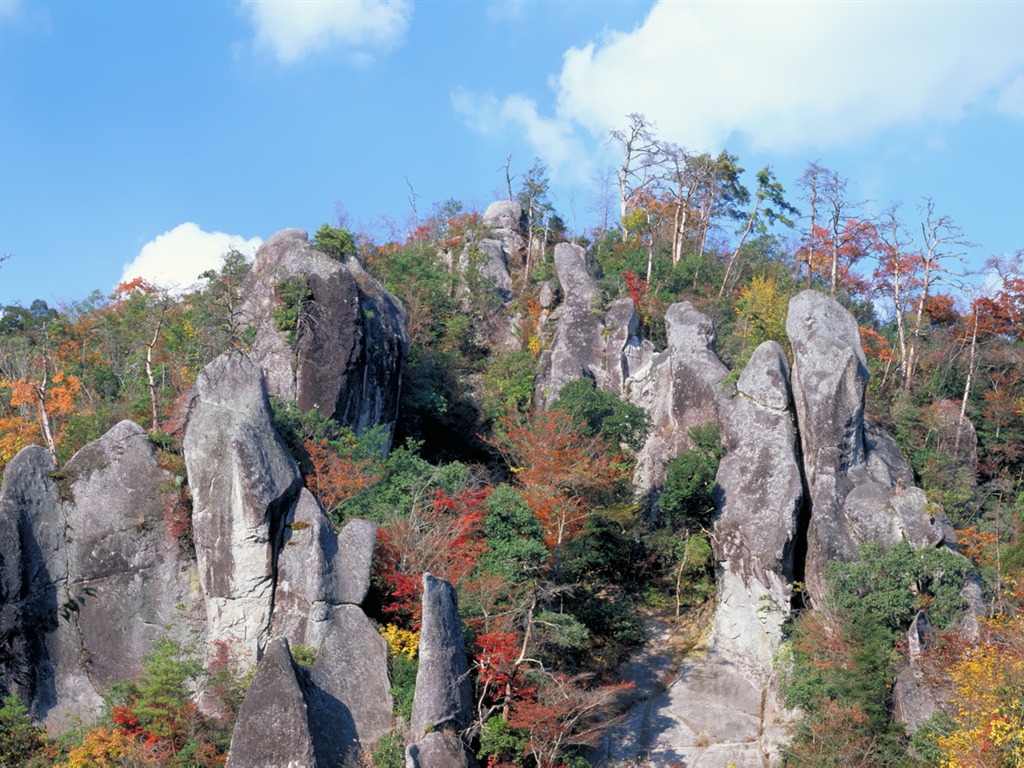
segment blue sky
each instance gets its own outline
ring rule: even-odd
[[[384,238],[409,226],[411,184],[421,215],[448,197],[479,209],[502,193],[505,157],[512,154],[512,172],[524,172],[538,156],[549,166],[556,209],[580,229],[595,222],[596,177],[619,160],[606,137],[631,111],[647,114],[661,136],[694,151],[730,149],[751,172],[769,163],[796,202],[795,182],[807,161],[816,160],[851,180],[851,198],[869,200],[868,210],[901,201],[912,228],[925,194],[978,245],[969,254],[971,265],[1024,247],[1019,215],[1024,206],[1020,180],[1024,166],[1024,3],[853,3],[379,2],[44,2],[0,0],[0,254],[14,254],[0,268],[0,304],[42,298],[57,305],[115,285],[129,271],[187,286],[232,243],[249,250],[284,226],[312,229],[345,211],[348,226]]]

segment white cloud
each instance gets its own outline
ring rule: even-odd
[[[457,88],[451,95],[453,106],[471,128],[485,135],[499,135],[505,130],[512,129],[524,136],[535,153],[548,165],[552,177],[572,181],[586,181],[591,173],[588,154],[580,137],[576,135],[571,122],[557,118],[546,118],[539,113],[536,102],[522,95],[512,95],[500,100],[492,94],[477,94]]]
[[[269,48],[280,62],[287,64],[296,62],[307,54],[337,45],[348,50],[356,64],[362,66],[372,60],[371,51],[389,51],[403,42],[412,14],[412,3],[408,0],[347,0],[343,2],[326,2],[314,0],[242,0],[241,7],[250,17],[255,29],[255,39],[258,47]]]
[[[172,290],[185,288],[195,283],[201,273],[207,270],[220,268],[223,256],[231,247],[249,256],[253,255],[262,243],[260,238],[246,238],[221,232],[205,232],[192,222],[186,222],[158,236],[143,246],[134,260],[124,266],[120,282],[142,277],[154,285]]]
[[[21,5],[21,0],[0,0],[0,19],[12,16],[18,11]]]
[[[565,51],[560,72],[553,78],[554,116],[548,121],[559,126],[555,151],[567,144],[567,127],[604,142],[611,128],[624,126],[628,113],[642,113],[656,124],[658,135],[693,150],[719,150],[736,134],[743,134],[757,150],[798,152],[853,144],[894,126],[924,127],[961,118],[968,106],[988,101],[1024,70],[1024,47],[1019,44],[1019,31],[1024,25],[1024,3],[751,2],[687,3],[659,0],[635,30],[606,32],[601,39]],[[1017,81],[1004,92],[1000,105],[1005,112],[1024,113],[1024,81]],[[546,120],[534,110],[530,122]]]
[[[658,3],[636,31],[613,34],[601,43],[568,50],[558,82],[558,113],[601,135],[631,112],[641,112],[657,122],[660,132],[694,149],[719,149],[733,132],[745,133],[758,149],[788,150],[844,144],[865,138],[891,126],[958,119],[969,105],[1024,66],[1024,53],[1017,36],[1024,19],[1024,5],[971,3]]]

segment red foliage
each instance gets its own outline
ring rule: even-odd
[[[534,699],[523,700],[514,706],[509,722],[512,727],[526,731],[528,735],[527,748],[540,768],[555,768],[560,765],[565,752],[571,747],[592,746],[597,743],[604,729],[611,723],[616,706],[622,694],[632,687],[634,683],[627,683],[590,687],[586,675],[570,676],[555,674],[547,678]]]
[[[626,287],[638,313],[645,319],[644,307],[646,303],[648,288],[648,283],[631,270],[625,270],[621,274],[626,283]]]
[[[192,504],[188,490],[183,487],[179,487],[163,494],[163,515],[167,535],[170,539],[175,540],[184,545],[191,543],[193,534],[192,523]]]
[[[482,528],[490,487],[466,488],[452,497],[438,490],[429,506],[413,510],[411,517],[397,521],[389,529],[381,529],[378,534],[378,549],[375,559],[375,575],[383,598],[382,609],[385,615],[409,626],[418,626],[420,619],[421,578],[424,571],[445,579],[458,587],[470,577],[486,548]]]
[[[379,528],[372,569],[372,582],[380,597],[382,613],[389,619],[405,626],[418,627],[422,621],[421,593],[422,595],[421,573],[410,573],[403,570],[401,552],[392,544],[392,534],[389,529]]]
[[[141,735],[142,729],[137,718],[131,708],[126,705],[121,704],[112,708],[112,718],[116,727],[128,735],[133,737],[137,737]]]

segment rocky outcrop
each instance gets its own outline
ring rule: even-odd
[[[567,383],[583,376],[594,378],[599,386],[603,386],[607,377],[604,356],[603,322],[599,288],[595,275],[597,264],[582,246],[560,243],[554,248],[554,263],[563,290],[564,300],[559,310],[558,323],[551,349],[541,353],[535,400],[547,408],[556,400],[562,387]]]
[[[333,628],[334,608],[343,605],[362,605],[369,590],[372,560],[378,526],[365,520],[352,520],[338,534],[307,489],[303,489],[298,502],[289,514],[284,529],[284,545],[278,558],[272,634],[286,637],[292,642],[319,648]]]
[[[277,559],[282,543],[285,521],[299,493],[301,483],[298,470],[273,427],[263,374],[255,362],[238,352],[230,352],[210,363],[198,376],[194,406],[184,437],[185,458],[194,502],[193,525],[199,577],[206,606],[210,642],[223,641],[232,646],[244,662],[255,661],[268,641],[277,575]]]
[[[26,448],[8,464],[0,497],[0,548],[3,552],[0,568],[0,632],[10,640],[0,673],[4,689],[18,692],[49,727],[59,730],[77,715],[101,704],[101,693],[113,682],[142,672],[142,659],[164,626],[174,619],[187,625],[190,613],[176,617],[175,606],[195,604],[188,590],[189,563],[182,559],[176,542],[169,541],[164,531],[163,502],[175,483],[159,468],[153,447],[141,426],[122,421],[100,438],[84,447],[57,473],[46,450],[36,446]]]
[[[859,546],[873,540],[889,546],[905,538],[916,548],[943,543],[949,525],[926,512],[924,493],[910,485],[912,476],[909,465],[886,434],[865,424],[864,401],[868,373],[857,324],[853,316],[832,299],[814,291],[805,291],[791,299],[786,326],[794,354],[793,387],[807,484],[813,509],[807,538],[806,587],[812,605],[821,606],[826,590],[824,571],[830,560],[856,560]]]
[[[447,733],[433,732],[426,735],[407,748],[405,764],[407,768],[471,768],[477,764],[472,758],[459,737]]]
[[[737,384],[737,396],[725,413],[722,434],[727,451],[720,464],[716,480],[718,514],[714,522],[713,545],[718,566],[718,599],[714,623],[715,649],[741,667],[755,684],[766,685],[772,675],[772,666],[782,638],[783,623],[789,618],[795,567],[794,554],[803,502],[803,486],[790,398],[788,368],[783,351],[776,342],[766,342],[755,350]]]
[[[292,659],[287,640],[277,636],[269,644],[249,686],[234,729],[226,765],[230,768],[250,768],[257,765],[278,766],[282,768],[315,768],[317,764],[300,672]]]
[[[472,723],[473,703],[461,623],[458,613],[456,592],[449,582],[425,572],[423,576],[422,623],[419,645],[419,661],[412,712],[411,731],[415,742],[407,749],[407,764],[421,767],[469,765],[473,763],[460,735]]]
[[[698,425],[721,421],[721,409],[730,399],[733,389],[724,383],[729,372],[715,352],[715,333],[711,320],[686,302],[672,305],[666,313],[665,320],[668,345],[665,351],[641,356],[646,358],[646,363],[629,372],[624,387],[629,400],[645,409],[652,420],[652,428],[646,443],[638,454],[634,482],[640,489],[651,489],[663,484],[666,465],[682,451],[691,448],[689,430]]]
[[[254,327],[256,335],[249,354],[265,371],[269,394],[294,402],[304,411],[314,408],[359,432],[380,423],[391,429],[396,418],[402,366],[407,352],[405,308],[351,257],[339,261],[313,249],[304,230],[286,229],[270,237],[257,252],[253,269],[242,288],[246,299],[239,312],[242,323]],[[282,287],[290,283],[298,295],[292,297],[295,326],[282,330],[278,324],[286,291]]]
[[[311,691],[309,695],[310,727],[313,733],[320,765],[357,765],[359,747],[371,745],[394,728],[393,706],[388,673],[388,644],[358,606],[341,605],[332,609],[332,629],[316,652],[316,659],[310,671]]]
[[[717,564],[717,599],[712,635],[703,651],[692,655],[664,693],[632,707],[625,724],[613,733],[605,755],[614,762],[646,756],[656,764],[763,766],[778,764],[787,738],[788,718],[775,677],[774,663],[782,638],[783,624],[789,616],[803,493],[785,356],[776,342],[766,342],[755,351],[739,380],[734,400],[719,395],[724,366],[716,359],[708,366],[706,354],[712,350],[709,326],[687,306],[676,305],[672,320],[676,332],[672,358],[662,364],[667,373],[677,362],[690,361],[685,376],[670,381],[670,386],[704,387],[704,400],[681,399],[678,410],[666,409],[665,415],[721,421],[726,452],[716,478],[717,514],[711,536]],[[711,377],[702,379],[694,375],[702,361]]]

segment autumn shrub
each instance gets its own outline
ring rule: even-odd
[[[782,682],[788,705],[804,709],[806,716],[793,743],[794,753],[806,755],[798,764],[833,765],[826,754],[819,758],[827,762],[811,762],[807,751],[833,737],[843,743],[838,730],[848,728],[844,736],[872,746],[875,764],[883,764],[881,755],[901,751],[901,728],[890,720],[890,699],[899,660],[896,644],[919,610],[926,608],[934,626],[946,628],[959,618],[966,606],[960,592],[970,567],[967,560],[944,549],[925,548],[914,551],[903,541],[886,550],[876,543],[861,547],[859,560],[849,563],[834,561],[826,569],[826,610],[806,611],[797,617],[787,642],[788,666]]]

